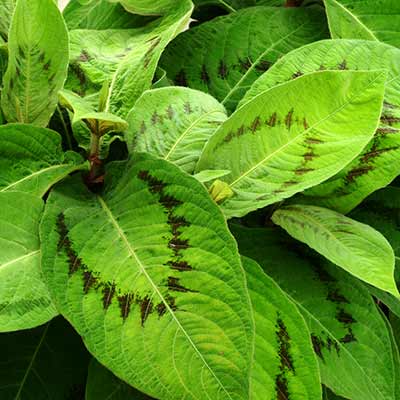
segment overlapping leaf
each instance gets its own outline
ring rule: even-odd
[[[361,39],[382,41],[395,46],[400,47],[400,30],[399,26],[400,20],[400,3],[396,0],[382,0],[378,2],[374,0],[324,0],[326,10],[328,18],[330,31],[333,38]]]
[[[243,265],[245,269],[248,282],[249,291],[254,313],[256,334],[255,339],[255,348],[251,379],[251,400],[258,400],[289,399],[296,400],[316,400],[321,399],[321,390],[318,365],[312,349],[311,342],[305,322],[295,306],[275,283],[272,279],[267,276],[256,262],[248,258],[243,258]]]
[[[0,343],[2,350],[1,362],[2,368],[0,376],[0,396],[2,400],[22,400],[26,399],[47,400],[84,399],[85,383],[89,357],[82,343],[81,339],[63,319],[58,318],[42,326],[31,330],[27,330],[10,334],[0,334]]]
[[[175,3],[168,13],[141,28],[133,29],[87,30],[78,29],[70,32],[71,48],[71,60],[68,88],[81,95],[97,91],[105,81],[110,80],[110,89],[105,111],[111,112],[120,116],[125,117],[143,92],[150,87],[161,53],[169,42],[188,25],[193,6],[190,0],[186,0]]]
[[[232,229],[238,242],[241,253],[258,261],[266,273],[274,279],[299,308],[309,328],[314,349],[318,357],[322,382],[339,395],[354,400],[372,400],[395,399],[396,378],[390,336],[383,320],[367,290],[362,283],[344,271],[325,261],[318,255],[292,239],[279,229],[275,228],[254,229],[242,228],[235,225]]]
[[[61,146],[61,138],[58,133],[48,129],[31,126],[23,124],[9,124],[0,127],[0,192],[15,191],[20,191],[30,193],[35,195],[41,197],[56,183],[72,172],[85,167],[81,158],[78,154],[71,152],[63,153]]]
[[[224,107],[209,95],[192,89],[175,87],[168,87],[145,92],[137,102],[128,117],[129,129],[125,135],[129,151],[147,152],[175,163],[187,172],[192,173],[207,141],[215,131],[227,118]]]
[[[53,190],[48,200],[41,230],[43,245],[43,267],[50,288],[60,311],[73,325],[97,359],[123,380],[154,397],[173,400],[177,398],[196,399],[248,399],[248,384],[253,332],[250,304],[243,271],[235,242],[227,229],[223,215],[199,182],[165,160],[155,159],[149,155],[137,154],[131,161],[115,163],[107,171],[107,186],[102,194],[96,195],[88,191],[79,179],[70,179]]]
[[[3,0],[0,4],[0,38],[7,40],[11,21],[12,15],[15,7],[16,1],[17,0]]]
[[[395,263],[393,250],[384,236],[368,225],[358,222],[339,213],[321,207],[302,205],[292,205],[278,209],[272,216],[273,222],[285,229],[291,236],[305,243],[331,261],[367,283],[400,297],[394,279],[394,267]]]
[[[86,388],[85,400],[151,400],[152,398],[139,392],[124,382],[119,379],[93,358],[89,366]]]
[[[64,22],[56,4],[53,0],[19,0],[16,6],[10,30],[8,46],[9,53],[8,68],[3,78],[4,88],[2,93],[1,104],[3,111],[8,122],[22,122],[46,127],[56,107],[58,96],[58,92],[62,87],[66,78],[68,63],[68,33]]]
[[[0,332],[12,331],[31,328],[43,324],[55,316],[57,312],[50,297],[50,293],[44,282],[40,266],[39,222],[42,215],[43,201],[32,195],[20,192],[11,192],[9,193],[0,193],[0,291],[1,295],[0,306]]]
[[[370,72],[336,71],[323,71],[307,75],[264,92],[240,108],[220,127],[207,144],[197,166],[197,171],[205,169],[225,169],[233,172],[222,179],[236,194],[221,204],[226,216],[241,216],[253,210],[289,197],[305,189],[316,185],[334,175],[359,154],[372,137],[377,127],[381,111],[386,74],[381,71]]]
[[[400,102],[398,94],[400,87],[400,51],[388,45],[377,42],[350,40],[330,40],[311,44],[288,54],[281,59],[265,74],[260,77],[246,94],[241,103],[242,105],[264,91],[305,74],[323,69],[334,70],[368,70],[381,68],[388,71],[388,78],[386,84],[383,112],[379,126],[372,140],[357,157],[337,174],[325,182],[306,191],[300,201],[331,208],[343,213],[347,213],[374,191],[387,185],[397,176],[400,165],[400,135],[398,134],[400,125]]]
[[[310,8],[304,9],[294,8],[251,7],[226,16],[220,17],[189,30],[174,40],[164,53],[161,62],[169,77],[174,80],[177,85],[187,86],[210,93],[225,105],[228,110],[234,110],[236,105],[252,82],[271,66],[279,57],[291,50],[316,40],[326,38],[326,28],[323,11],[318,8]]]

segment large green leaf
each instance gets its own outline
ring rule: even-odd
[[[4,332],[30,328],[43,324],[55,316],[57,312],[50,297],[50,294],[44,282],[40,265],[39,223],[42,215],[43,207],[43,201],[32,195],[20,192],[11,192],[7,193],[0,193],[0,246],[1,250],[0,261],[0,291],[1,295],[0,306],[0,332]]]
[[[230,111],[234,110],[237,104],[253,81],[265,71],[281,56],[291,50],[306,44],[326,37],[326,27],[323,11],[319,8],[310,8],[306,9],[290,8],[251,7],[226,16],[220,17],[189,30],[174,40],[164,53],[161,62],[162,67],[166,70],[169,77],[174,79],[176,85],[187,86],[210,93],[225,105]]]
[[[0,334],[0,343],[2,350],[0,361],[2,366],[0,376],[0,396],[2,400],[64,400],[68,399],[79,400],[84,398],[86,374],[89,358],[80,338],[62,318],[58,318],[43,326],[30,330],[5,334]]]
[[[232,229],[238,242],[241,253],[258,261],[266,273],[274,279],[300,310],[308,326],[315,351],[318,357],[322,382],[339,395],[352,400],[384,400],[395,399],[394,391],[396,382],[390,337],[383,320],[367,290],[361,282],[344,271],[329,263],[317,254],[292,239],[279,228],[248,229],[234,225]]]
[[[256,333],[254,358],[251,377],[251,392],[250,399],[255,400],[273,400],[277,399],[306,400],[316,400],[321,399],[321,389],[318,366],[315,354],[313,352],[309,332],[304,320],[294,304],[276,284],[272,279],[267,276],[256,262],[248,258],[243,258],[243,265],[246,271],[250,296],[253,307]]]
[[[152,398],[139,392],[118,378],[93,358],[89,366],[87,383],[86,388],[85,400],[151,400]]]
[[[78,29],[70,32],[71,47],[70,62],[70,74],[67,88],[81,95],[98,90],[105,81],[110,80],[110,89],[105,111],[111,112],[125,118],[144,90],[149,89],[161,54],[168,43],[188,25],[193,6],[190,0],[176,2],[170,12],[141,28],[133,29],[87,30]]]
[[[207,144],[197,166],[197,170],[210,169],[225,169],[233,172],[222,179],[236,194],[224,202],[222,206],[227,216],[241,216],[253,210],[281,200],[323,181],[335,174],[359,154],[372,137],[377,127],[381,111],[386,74],[384,72],[323,71],[309,74],[264,92],[240,108],[220,127]]]
[[[64,22],[55,2],[51,0],[18,0],[13,16],[8,45],[9,53],[8,68],[3,78],[4,86],[1,101],[3,111],[8,122],[20,122],[29,123],[39,126],[46,126],[57,105],[58,91],[62,88],[67,74],[68,60],[68,33]]]
[[[344,213],[348,212],[374,191],[387,185],[397,176],[400,168],[400,137],[399,132],[400,122],[400,99],[398,95],[400,88],[400,50],[388,45],[378,42],[351,40],[329,40],[311,44],[288,54],[281,59],[266,73],[257,80],[246,94],[241,103],[245,103],[264,91],[305,74],[323,69],[334,70],[348,69],[353,70],[362,70],[385,69],[389,72],[386,84],[383,111],[380,124],[372,140],[357,157],[337,174],[328,180],[306,191],[301,201],[323,206]]]
[[[148,152],[175,163],[187,172],[192,173],[207,141],[215,131],[226,119],[226,113],[224,108],[219,102],[209,95],[192,89],[176,87],[168,87],[145,92],[137,102],[128,116],[129,128],[125,135],[129,151]]]
[[[22,124],[9,124],[0,127],[0,192],[13,191],[21,191],[30,193],[35,195],[41,197],[56,183],[72,172],[85,168],[83,161],[78,154],[71,152],[63,153],[61,146],[61,138],[59,134],[51,130]]]
[[[377,40],[385,42],[398,47],[400,46],[400,30],[399,26],[400,20],[400,3],[396,0],[324,0],[326,10],[328,18],[330,31],[333,38]]]
[[[292,237],[305,243],[334,263],[360,279],[390,293],[400,297],[394,279],[394,266],[395,262],[393,250],[383,235],[368,225],[363,224],[334,211],[320,207],[305,205],[292,205],[278,209],[272,216],[273,222],[285,229]]]
[[[249,386],[248,381],[253,335],[251,309],[243,271],[235,242],[228,230],[222,213],[209,197],[203,185],[169,162],[139,153],[130,161],[111,164],[106,174],[108,183],[103,193],[96,195],[88,191],[79,179],[72,179],[54,188],[48,200],[41,230],[43,245],[43,269],[59,310],[68,319],[83,338],[90,352],[117,376],[147,394],[164,400],[187,399],[248,399]]]

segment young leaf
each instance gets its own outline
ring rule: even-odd
[[[89,366],[87,383],[86,388],[85,400],[151,400],[152,398],[138,391],[119,379],[97,361],[93,358]]]
[[[249,229],[233,225],[232,229],[238,242],[241,253],[256,260],[268,275],[274,279],[296,305],[307,323],[314,349],[319,361],[322,382],[340,396],[354,400],[380,400],[395,399],[396,376],[393,365],[393,358],[390,338],[384,322],[365,286],[351,275],[329,263],[317,254],[292,239],[281,230],[277,228]]]
[[[94,110],[89,102],[74,93],[67,90],[63,90],[59,92],[60,104],[72,111],[73,111],[73,118],[71,122],[73,124],[82,121],[89,127],[90,131],[98,136],[102,136],[110,132],[124,132],[128,127],[128,123],[124,120],[117,116],[107,112],[98,112]]]
[[[6,334],[0,334],[0,345],[2,349],[2,373],[0,377],[0,397],[5,400],[13,399],[56,400],[71,399],[76,400],[84,398],[86,376],[89,358],[80,338],[73,330],[67,322],[60,317],[36,329]]]
[[[8,122],[23,122],[45,127],[48,123],[56,107],[58,98],[58,91],[62,88],[67,74],[68,60],[68,33],[64,22],[56,4],[53,0],[18,0],[13,16],[8,43],[9,55],[8,67],[3,79],[4,87],[1,102],[2,109]]]
[[[267,276],[256,262],[248,258],[242,258],[243,264],[245,269],[248,282],[249,291],[254,313],[256,331],[254,357],[251,376],[251,392],[250,399],[255,400],[264,400],[267,394],[269,399],[314,400],[321,399],[321,389],[318,364],[313,352],[308,330],[304,320],[296,307],[272,279]]]
[[[229,111],[233,111],[239,101],[253,81],[270,67],[280,56],[297,47],[326,37],[326,27],[323,11],[319,8],[298,9],[292,8],[253,7],[220,17],[189,30],[174,40],[164,53],[160,65],[166,70],[169,77],[174,80],[177,85],[190,87],[210,93],[225,105]]]
[[[383,235],[369,226],[356,221],[336,212],[316,206],[298,205],[292,205],[278,209],[272,216],[273,222],[285,229],[291,236],[305,243],[334,263],[360,279],[394,295],[400,297],[394,279],[394,256],[393,249]]]
[[[175,163],[188,173],[192,173],[206,143],[215,131],[227,118],[224,107],[212,97],[204,93],[191,89],[176,87],[169,87],[145,92],[136,103],[128,116],[129,128],[125,135],[129,151],[147,152]]]
[[[400,2],[391,0],[382,0],[378,2],[374,0],[365,0],[361,1],[347,0],[324,0],[326,10],[331,34],[333,39],[361,39],[381,41],[399,47],[400,45],[400,30],[398,27],[398,22],[400,18]]]
[[[220,127],[207,144],[197,166],[197,172],[206,169],[231,169],[231,174],[222,178],[236,194],[221,205],[227,217],[242,216],[251,211],[279,201],[325,180],[338,172],[358,154],[371,139],[377,127],[381,111],[386,74],[382,71],[368,72],[356,71],[325,71],[307,75],[264,92],[240,108]]]
[[[0,192],[15,191],[27,192],[37,196],[41,197],[56,183],[69,174],[77,170],[87,168],[78,154],[71,152],[63,153],[61,146],[61,138],[59,134],[51,130],[22,124],[9,124],[0,127]]]
[[[192,9],[192,3],[188,0],[176,2],[169,13],[142,28],[99,31],[93,30],[75,30],[70,33],[71,47],[71,61],[70,70],[71,74],[68,84],[68,88],[81,95],[98,90],[105,81],[110,80],[110,89],[105,111],[113,113],[125,118],[143,92],[151,87],[152,79],[157,67],[158,61],[163,50],[170,41],[188,25]]]
[[[53,189],[48,200],[41,228],[41,236],[43,243],[43,269],[58,308],[83,338],[90,352],[117,376],[150,396],[170,400],[178,398],[210,399],[248,399],[249,386],[248,382],[253,333],[251,310],[243,271],[235,242],[227,229],[223,215],[211,199],[201,183],[166,161],[138,153],[131,161],[112,164],[106,172],[108,184],[101,194],[95,195],[86,188],[79,179],[71,178]]]
[[[42,324],[53,318],[57,313],[43,279],[40,264],[39,224],[43,209],[43,201],[34,196],[20,192],[11,192],[9,193],[0,193],[0,248],[2,249],[0,259],[0,291],[1,295],[0,306],[0,332],[12,331],[31,328]]]
[[[286,55],[275,64],[268,72],[260,77],[246,94],[240,105],[245,103],[264,91],[305,74],[314,72],[322,69],[335,70],[365,70],[384,69],[388,71],[388,77],[385,89],[383,112],[379,126],[373,138],[357,157],[337,174],[328,180],[306,191],[301,199],[302,203],[308,203],[333,209],[339,212],[347,213],[360,203],[363,199],[376,190],[386,186],[397,176],[400,165],[400,100],[398,93],[400,86],[400,50],[388,45],[377,42],[353,40],[330,40],[317,42],[294,51]]]

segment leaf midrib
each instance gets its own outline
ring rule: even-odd
[[[35,255],[40,253],[40,250],[36,250],[34,251],[33,251],[17,258],[11,260],[3,264],[0,264],[0,271],[4,268],[8,266],[16,263],[27,258],[29,258]]]
[[[144,266],[129,242],[124,232],[119,225],[117,220],[114,217],[111,210],[101,196],[96,196],[102,208],[106,214],[111,223],[117,231],[118,235],[122,240],[126,247],[129,253],[132,255],[140,269],[141,272],[145,277],[148,281],[152,287],[154,291],[159,297],[174,320],[178,327],[184,335],[195,352],[210,372],[218,384],[223,390],[227,395],[230,400],[233,400],[229,393],[209,365],[199,350],[191,339],[189,335],[183,327],[173,311],[147,272],[145,266]],[[188,389],[185,387],[186,391]]]

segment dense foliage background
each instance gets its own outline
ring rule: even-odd
[[[0,348],[0,398],[7,400],[130,400],[149,399],[172,400],[400,400],[400,302],[398,264],[400,257],[400,49],[400,2],[389,0],[70,0],[62,12],[54,0],[0,0]]]

